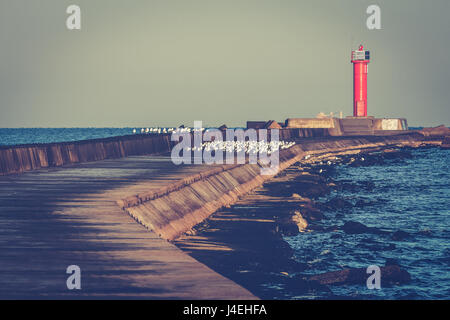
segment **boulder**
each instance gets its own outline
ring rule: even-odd
[[[296,193],[293,193],[291,197],[299,201],[302,201],[310,203],[312,202],[312,200],[308,198],[304,197],[303,197],[300,195]]]
[[[290,217],[288,218],[279,219],[277,222],[278,222],[277,226],[277,230],[286,236],[294,236],[298,234],[300,232],[305,232],[308,227],[308,223],[306,219],[305,219],[300,211],[296,210],[292,212]]]
[[[389,234],[389,232],[378,229],[379,228],[365,226],[364,224],[358,222],[352,221],[348,221],[340,228],[347,234],[359,234],[363,233],[382,234]]]
[[[314,207],[310,204],[306,204],[302,206],[301,205],[300,210],[302,215],[306,220],[310,222],[315,221],[319,221],[325,218],[324,214],[318,209]]]
[[[286,282],[284,286],[286,290],[290,292],[298,295],[300,294],[304,294],[310,292],[326,292],[331,293],[331,290],[325,285],[313,280],[308,280],[299,276],[297,276],[293,278]]]
[[[304,219],[302,215],[299,211],[295,211],[291,218],[291,219],[295,224],[298,228],[299,233],[300,232],[304,232],[308,226],[308,222]]]
[[[308,277],[307,280],[312,281],[316,281],[320,284],[325,285],[366,285],[367,278],[371,275],[366,272],[366,268],[348,268],[342,270],[320,274]],[[381,274],[381,285],[403,284],[411,281],[411,277],[408,272],[397,265],[387,265],[380,268]]]
[[[397,159],[410,159],[413,157],[410,151],[408,150],[393,150],[395,151],[388,152],[384,152],[383,154],[383,158],[386,159],[390,160]]]
[[[442,142],[441,147],[443,149],[450,149],[450,135],[449,135],[445,137]]]
[[[436,127],[430,128],[424,128],[418,132],[425,136],[450,136],[450,129],[443,125],[441,125]]]
[[[432,231],[429,229],[424,229],[420,231],[419,230],[418,234],[424,236],[428,236],[432,235]]]
[[[358,222],[352,221],[347,221],[341,228],[345,233],[350,234],[354,234],[367,233],[371,231],[371,228],[366,226],[363,224]]]
[[[352,207],[352,203],[343,199],[344,198],[335,197],[325,203],[326,206],[332,209],[340,209]]]
[[[405,239],[411,236],[410,235],[408,232],[407,232],[400,230],[399,230],[391,234],[391,239],[395,241],[400,241]]]

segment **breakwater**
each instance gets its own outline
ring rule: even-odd
[[[131,135],[76,141],[0,146],[0,175],[12,174],[50,167],[57,167],[70,164],[120,158],[128,156],[154,154],[161,154],[170,151],[175,142],[170,142],[170,134],[135,134]],[[324,128],[281,128],[279,132],[279,140],[290,141],[317,138],[333,139],[337,135]],[[448,128],[439,127],[424,130],[420,132],[422,136],[426,136],[428,140],[435,139],[437,144],[441,143],[442,139],[434,135],[450,135]],[[267,133],[267,139],[271,140],[271,129]],[[411,134],[412,132],[402,131],[397,134]],[[225,139],[225,130],[223,134]]]
[[[150,190],[146,193],[139,194],[117,201],[120,206],[137,221],[162,237],[169,240],[175,239],[205,219],[219,208],[233,204],[241,197],[262,184],[275,175],[261,175],[261,167],[255,164],[224,166],[189,177],[158,190]],[[415,132],[392,136],[343,137],[334,137],[305,139],[289,149],[280,151],[280,160],[279,171],[283,170],[307,155],[329,154],[347,152],[357,153],[368,149],[375,150],[385,148],[407,146],[416,147],[424,143],[423,136]]]
[[[1,178],[1,197],[0,206],[5,215],[5,225],[0,236],[4,244],[2,248],[5,258],[0,262],[6,276],[0,277],[0,296],[32,296],[36,294],[57,295],[65,291],[65,268],[71,264],[83,263],[84,278],[89,285],[83,288],[82,294],[99,296],[124,295],[136,297],[179,298],[234,298],[251,296],[248,292],[218,274],[180,251],[153,232],[148,232],[121,209],[134,210],[137,217],[152,230],[152,224],[167,233],[166,238],[176,237],[189,229],[191,225],[211,214],[220,205],[229,206],[237,199],[266,181],[260,174],[259,165],[206,166],[174,166],[169,156],[153,157],[137,157],[73,165],[67,170],[44,170]],[[439,141],[430,139],[414,132],[403,135],[384,137],[316,137],[296,139],[297,145],[280,153],[281,169],[298,160],[307,161],[304,156],[314,154],[325,159],[336,152],[351,153],[404,146],[418,146]],[[240,215],[233,218],[242,221],[242,231],[247,237],[249,247],[264,244],[263,253],[267,259],[275,260],[266,250],[273,248],[273,252],[284,252],[277,244],[269,246],[270,237],[262,241],[259,232],[247,223],[251,216]],[[153,135],[135,135],[130,140],[136,139],[136,149],[114,154],[115,158],[135,154],[151,154],[153,143],[144,148],[138,139],[152,140]],[[37,272],[24,273],[32,259]],[[257,218],[259,226],[274,217],[268,214],[267,218]],[[169,140],[162,140],[162,149],[170,148]],[[87,155],[80,162],[97,160]],[[227,196],[228,200],[221,203],[217,198]],[[227,239],[237,242],[236,236],[232,234]],[[160,147],[152,149],[160,154]],[[268,204],[259,200],[261,207]]]
[[[170,184],[156,190],[152,190],[118,200],[118,205],[145,227],[152,230],[163,238],[171,240],[175,239],[205,219],[219,208],[233,204],[242,196],[259,186],[276,174],[262,176],[260,164],[244,164],[242,165],[225,165],[213,168]],[[77,163],[119,158],[136,155],[155,154],[169,152],[174,143],[170,141],[170,134],[155,135],[135,135],[73,142],[0,147],[0,175],[23,172],[42,168],[55,167]],[[320,129],[282,129],[279,136],[283,140],[297,140],[297,146],[279,152],[279,170],[282,171],[308,154],[314,154],[340,152],[347,150],[357,152],[362,149],[372,149],[396,146],[419,146],[423,144],[439,144],[442,140],[433,139],[417,132],[406,132],[398,135],[386,136],[368,136],[336,137],[328,136],[326,132]]]

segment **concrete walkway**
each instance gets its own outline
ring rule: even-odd
[[[199,171],[211,169],[211,166],[174,166],[168,157],[141,156],[81,164],[62,168],[56,168],[0,177],[0,298],[139,298],[162,299],[255,299],[251,293],[192,258],[167,241],[163,240],[136,222],[116,205],[116,200],[163,186]],[[66,286],[66,268],[70,265],[78,265],[81,269],[81,290],[68,290]]]

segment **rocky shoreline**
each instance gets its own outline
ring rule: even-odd
[[[196,259],[248,289],[257,296],[264,299],[283,299],[302,296],[313,296],[317,293],[326,292],[332,297],[330,286],[339,285],[360,285],[365,287],[368,275],[360,268],[346,268],[336,271],[317,274],[310,274],[311,266],[306,262],[300,262],[294,258],[294,251],[284,239],[305,232],[312,232],[356,234],[381,234],[395,241],[400,241],[407,238],[411,235],[403,230],[390,231],[368,226],[356,221],[347,221],[341,225],[334,225],[335,221],[326,217],[325,212],[334,211],[342,215],[345,208],[369,206],[371,202],[362,198],[353,202],[336,196],[325,201],[319,199],[336,190],[352,189],[370,192],[374,184],[368,181],[358,185],[349,180],[334,181],[331,176],[339,165],[358,166],[382,165],[386,161],[401,161],[411,158],[410,149],[405,147],[362,151],[356,153],[328,154],[309,156],[289,167],[273,179],[229,207],[219,211],[174,242],[180,248],[188,253]],[[381,266],[383,285],[392,285],[408,283],[411,278],[408,272],[401,267],[397,261],[387,260],[385,266]],[[390,244],[383,250],[391,250],[394,245]]]

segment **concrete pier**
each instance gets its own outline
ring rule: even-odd
[[[18,175],[0,176],[0,297],[4,299],[25,298],[138,298],[165,299],[255,299],[251,293],[188,256],[171,244],[137,223],[116,204],[116,199],[161,187],[211,167],[197,166],[176,167],[169,158],[157,156],[147,157],[138,156],[120,159],[106,160],[60,168],[43,169]],[[78,265],[81,269],[81,290],[68,290],[66,286],[66,268],[70,265]]]
[[[0,176],[0,298],[140,298],[163,299],[256,299],[253,294],[184,253],[165,239],[173,239],[210,215],[221,206],[231,204],[248,192],[264,183],[270,176],[262,177],[253,164],[223,166],[192,165],[174,166],[168,156],[131,156],[41,169],[23,173]],[[309,154],[317,154],[383,148],[395,146],[418,146],[425,143],[421,134],[414,132],[395,136],[345,137],[328,137],[300,139],[295,147],[280,152],[280,168],[284,169]],[[66,268],[70,265],[79,265],[82,275],[81,290],[68,290],[66,286]]]

